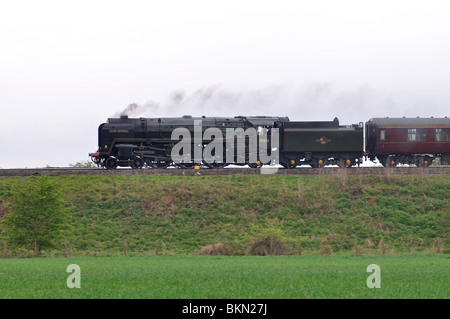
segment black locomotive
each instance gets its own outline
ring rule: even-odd
[[[286,168],[294,168],[301,165],[308,165],[315,168],[327,165],[337,165],[341,167],[349,167],[361,164],[364,156],[368,156],[372,161],[379,160],[384,166],[394,166],[401,163],[429,166],[435,157],[441,157],[442,164],[450,164],[450,118],[431,119],[371,119],[365,124],[340,125],[337,117],[332,121],[290,121],[288,117],[253,116],[219,117],[194,117],[186,115],[178,118],[131,118],[124,116],[109,119],[98,127],[98,152],[89,154],[97,166],[113,169],[119,167],[131,167],[137,169],[145,167],[154,168],[163,168],[174,166],[186,168],[204,164],[211,168],[219,168],[229,165],[248,165],[252,167],[259,167],[265,164],[280,164]],[[261,145],[267,146],[267,154],[277,154],[276,159],[270,158],[261,153]],[[174,160],[174,150],[183,148],[183,157],[179,160]],[[210,156],[206,161],[203,155],[207,149]],[[184,137],[173,132],[186,133]],[[234,134],[229,137],[230,132]]]

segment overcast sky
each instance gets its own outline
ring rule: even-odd
[[[137,103],[142,111],[137,117],[181,116],[185,114],[210,116],[267,115],[288,116],[292,120],[331,120],[337,116],[342,124],[364,122],[373,117],[400,116],[442,117],[450,115],[450,0],[332,1],[245,1],[201,1],[197,0],[179,1],[79,1],[16,1],[1,1],[0,13],[0,168],[63,166],[89,159],[87,153],[97,151],[97,127],[109,117],[117,115],[131,103]]]

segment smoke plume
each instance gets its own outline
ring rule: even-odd
[[[130,103],[123,111],[115,113],[112,117],[128,116],[129,117],[137,117],[143,114],[148,112],[153,113],[157,116],[156,114],[158,110],[159,106],[158,103],[151,101],[148,102],[142,105],[140,105],[136,103]]]
[[[336,116],[344,123],[356,123],[360,121],[365,121],[380,114],[384,116],[397,116],[409,114],[393,114],[394,110],[400,110],[393,96],[381,94],[368,85],[360,85],[352,87],[340,87],[337,83],[329,81],[327,82],[308,82],[298,85],[292,83],[280,84],[274,84],[259,88],[240,87],[236,88],[226,88],[220,85],[209,86],[195,90],[190,93],[183,89],[172,91],[165,100],[159,103],[152,100],[143,104],[131,103],[123,111],[116,113],[115,117],[122,115],[127,115],[131,117],[179,117],[184,115],[201,116],[235,116],[239,115],[250,116],[287,116],[292,120],[304,121],[317,120],[331,120]]]

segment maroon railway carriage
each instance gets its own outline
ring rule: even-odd
[[[441,157],[441,165],[450,165],[450,119],[446,117],[444,118],[373,118],[366,122],[366,151],[369,159],[373,161],[377,158],[383,166],[395,166],[398,164],[413,164],[424,167],[430,165],[435,157]]]

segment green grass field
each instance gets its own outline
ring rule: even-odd
[[[78,298],[113,299],[164,299],[168,298],[179,299],[247,299],[336,298],[367,299],[394,298],[448,299],[450,295],[450,256],[441,254],[425,255],[372,255],[322,256],[318,255],[306,256],[178,256],[44,258],[0,259],[0,298],[29,299],[33,298],[54,299]],[[367,266],[371,264],[380,265],[381,288],[368,288],[366,282],[371,273],[366,272]],[[67,288],[67,278],[72,274],[65,271],[70,264],[80,265],[81,273],[80,278],[81,288]]]

